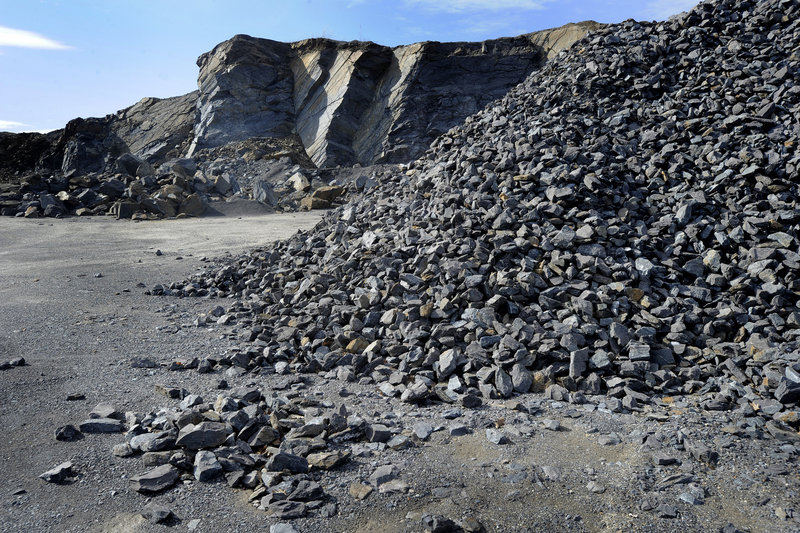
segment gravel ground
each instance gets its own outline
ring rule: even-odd
[[[23,356],[28,364],[0,372],[0,454],[3,466],[0,476],[0,531],[117,531],[265,531],[277,521],[246,501],[250,492],[231,489],[223,482],[185,483],[149,499],[131,490],[129,478],[146,470],[139,458],[116,458],[110,448],[123,441],[121,435],[89,435],[75,442],[56,442],[53,431],[64,424],[78,424],[98,402],[109,402],[119,410],[146,413],[178,404],[154,391],[157,384],[181,387],[211,399],[222,376],[232,385],[256,385],[268,394],[294,394],[345,407],[349,412],[411,435],[414,446],[400,451],[362,443],[353,446],[353,459],[341,468],[321,474],[318,479],[337,506],[336,516],[325,520],[314,514],[292,522],[297,531],[399,532],[424,531],[425,515],[441,515],[466,525],[471,516],[488,531],[721,531],[789,531],[800,531],[797,450],[791,443],[743,436],[725,413],[702,411],[688,398],[665,401],[634,413],[610,413],[598,397],[583,405],[572,405],[529,394],[467,410],[454,420],[442,417],[452,406],[437,404],[415,406],[384,398],[371,385],[341,382],[318,375],[305,376],[304,384],[285,376],[226,375],[168,371],[165,365],[174,360],[225,354],[237,345],[227,326],[193,327],[192,321],[219,303],[211,300],[146,296],[145,287],[184,278],[213,259],[312,227],[320,217],[315,213],[249,216],[244,208],[225,217],[141,223],[121,222],[98,218],[45,221],[0,218],[0,360]],[[394,465],[410,490],[392,495],[375,492],[360,502],[349,495],[349,485],[366,480],[380,465]],[[150,500],[168,506],[177,517],[169,526],[150,524],[139,513]],[[67,460],[78,474],[73,483],[58,485],[39,480],[38,475]],[[702,442],[720,457],[710,465],[692,457],[684,443]],[[419,421],[429,422],[435,431],[424,442],[409,431]],[[154,369],[131,368],[130,360],[143,356],[163,363]],[[487,441],[486,429],[499,429],[509,442],[497,445]],[[450,436],[450,426],[466,425],[466,436]],[[689,494],[703,502],[695,506],[681,499]]]

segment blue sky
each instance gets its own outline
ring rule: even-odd
[[[662,20],[694,6],[695,0],[263,0],[0,0],[0,131],[37,131],[61,128],[70,118],[107,115],[130,105],[147,96],[166,97],[184,94],[196,89],[196,57],[238,33],[284,41],[323,36],[339,40],[368,40],[392,46],[422,41],[476,41],[531,32],[589,19],[609,23],[632,18],[639,20]]]

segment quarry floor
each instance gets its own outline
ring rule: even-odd
[[[128,479],[144,470],[137,460],[113,457],[110,448],[122,441],[122,435],[89,435],[75,442],[59,442],[53,437],[56,427],[79,423],[98,402],[110,402],[121,411],[149,412],[170,403],[153,386],[166,383],[195,392],[212,391],[220,375],[131,368],[130,358],[143,357],[165,360],[225,353],[234,343],[217,329],[190,327],[193,318],[217,304],[208,300],[147,296],[144,291],[156,284],[183,279],[212,258],[234,254],[315,226],[320,213],[260,214],[246,208],[229,210],[225,216],[137,223],[100,217],[64,220],[0,218],[0,361],[22,356],[27,364],[0,373],[0,531],[49,532],[266,531],[277,521],[247,502],[247,492],[230,489],[222,482],[181,485],[151,499],[170,507],[178,518],[169,526],[151,524],[138,513],[150,499],[131,490]],[[800,523],[784,516],[787,509],[800,512],[797,468],[785,475],[763,475],[772,445],[747,440],[723,455],[714,472],[695,473],[709,491],[703,506],[690,506],[663,494],[680,512],[669,520],[641,508],[640,475],[654,469],[649,455],[641,453],[634,438],[611,447],[598,445],[597,434],[645,432],[659,428],[665,416],[678,427],[680,412],[649,418],[642,414],[608,415],[549,404],[533,394],[516,401],[542,401],[542,417],[559,420],[560,431],[540,430],[536,419],[523,419],[537,428],[531,436],[519,436],[503,447],[490,444],[481,430],[456,439],[439,430],[421,447],[358,459],[339,474],[325,477],[325,490],[337,499],[338,515],[327,520],[312,516],[293,522],[297,531],[400,532],[424,530],[420,520],[424,514],[440,514],[458,521],[472,515],[488,531],[719,531],[730,522],[743,531],[798,531]],[[347,487],[387,461],[398,466],[413,490],[403,495],[373,494],[362,502],[349,497]],[[349,399],[363,410],[409,412],[409,408],[354,384]],[[498,402],[465,417],[466,424],[480,428],[502,419],[511,424],[521,415]],[[46,484],[38,475],[64,461],[72,461],[79,474],[74,484]],[[315,393],[337,396],[343,385],[313,375]],[[711,416],[690,422],[706,424],[710,442],[727,421]],[[440,408],[415,408],[411,416],[439,420]],[[562,472],[558,479],[541,479],[543,464]],[[586,489],[589,480],[595,480],[607,489],[599,494]],[[745,488],[737,481],[745,474],[754,482]],[[256,384],[270,389],[269,378],[261,376]],[[254,379],[244,375],[240,384],[251,384]],[[513,473],[528,472],[521,482]]]

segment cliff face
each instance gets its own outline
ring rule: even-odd
[[[393,48],[362,42],[340,42],[323,39],[312,39],[290,44],[240,35],[219,45],[199,58],[199,94],[194,139],[189,152],[254,137],[279,137],[297,133],[310,158],[320,167],[409,161],[422,153],[434,138],[503,95],[553,54],[570,45],[598,25],[591,23],[582,23],[516,37],[475,43],[449,43],[427,42]]]
[[[68,123],[48,158],[49,166],[60,170],[65,173],[73,170],[79,173],[88,172],[100,172],[112,168],[120,154],[130,153],[153,165],[171,158],[180,157],[187,149],[192,135],[197,92],[181,96],[163,99],[145,98],[135,105],[103,118],[76,119]]]
[[[63,128],[44,135],[32,133],[0,135],[0,176],[32,171],[66,173],[73,171],[81,174],[89,172],[101,172],[115,169],[116,158],[128,152],[155,166],[171,158],[177,158],[186,153],[193,135],[197,91],[181,96],[163,99],[145,98],[132,106],[102,118],[74,119]]]
[[[193,134],[196,104],[198,91],[181,96],[163,99],[151,98],[144,98],[136,104],[117,113],[111,122],[111,130],[125,146],[128,151],[150,163],[158,163],[170,158],[181,157],[188,150]]]
[[[114,172],[117,158],[128,152],[154,166],[173,158],[194,154],[199,150],[258,137],[299,141],[317,167],[327,167],[406,162],[419,157],[436,137],[504,95],[550,57],[600,25],[587,22],[515,37],[475,43],[449,43],[427,42],[391,48],[367,42],[339,42],[321,38],[287,43],[238,35],[199,57],[198,91],[167,99],[146,98],[130,107],[102,118],[74,119],[63,129],[46,135],[0,136],[0,153],[15,154],[0,161],[0,175],[37,170],[58,173]]]

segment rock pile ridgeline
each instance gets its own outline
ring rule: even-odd
[[[796,0],[738,1],[703,2],[690,13],[656,25],[629,21],[593,32],[496,103],[436,140],[425,156],[348,205],[331,213],[316,229],[154,292],[175,295],[237,297],[222,323],[235,322],[246,346],[234,365],[305,372],[328,372],[345,380],[374,380],[385,394],[409,401],[432,399],[469,404],[476,395],[491,398],[544,389],[553,398],[579,402],[603,393],[615,409],[636,409],[657,396],[692,394],[706,410],[733,410],[741,433],[796,437],[800,391],[799,235],[798,184],[800,5]]]

